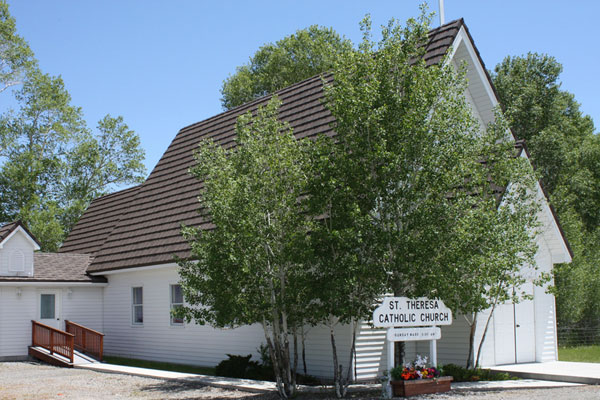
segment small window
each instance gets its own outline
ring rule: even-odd
[[[25,257],[23,253],[19,250],[14,250],[10,255],[8,270],[11,272],[24,272],[25,270]]]
[[[174,325],[182,325],[184,322],[183,318],[173,316],[173,311],[183,307],[183,294],[181,286],[182,285],[176,284],[170,286],[170,294],[171,324]]]
[[[55,294],[41,294],[40,298],[41,302],[40,309],[40,319],[55,319]]]
[[[143,287],[132,287],[132,318],[133,324],[143,324]]]

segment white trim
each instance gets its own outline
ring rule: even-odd
[[[182,302],[180,303],[173,303],[173,287],[176,286],[180,286],[182,292],[182,287],[181,283],[177,282],[178,283],[169,283],[168,288],[169,286],[169,325],[172,327],[183,327],[185,323],[185,319],[182,319],[182,322],[174,322],[173,319],[174,318],[171,313],[173,310],[173,306],[179,306],[183,307],[184,305],[183,292],[182,293]]]
[[[13,236],[18,232],[21,232],[32,245],[33,246],[35,251],[40,250],[40,247],[34,239],[19,225],[19,226],[15,229],[1,242],[0,243],[0,249],[2,249],[5,243]]]
[[[80,287],[104,287],[108,286],[108,283],[96,282],[55,282],[33,281],[0,281],[0,287],[20,287],[24,286],[45,287],[69,287],[73,286]]]
[[[539,181],[536,181],[537,196],[543,201],[542,211],[551,223],[552,234],[559,239],[561,246],[561,256],[559,256],[553,251],[551,247],[548,247],[550,253],[552,264],[562,263],[568,263],[572,262],[572,258],[568,248],[564,237],[561,232],[556,219],[551,210],[549,201],[544,192]],[[521,153],[521,157],[527,159],[529,163],[532,163],[524,150]],[[545,229],[542,235],[546,233]]]
[[[496,107],[499,103],[495,95],[486,73],[482,65],[472,42],[466,32],[464,26],[461,27],[452,46],[452,51],[449,59],[453,59],[459,45],[463,42],[472,61],[476,71],[494,107]]]
[[[144,325],[144,285],[136,285],[131,287],[130,293],[131,297],[130,303],[131,307],[131,325],[135,327],[140,327]],[[135,313],[136,307],[141,307],[142,311],[142,322],[136,322],[135,319],[136,314]],[[134,293],[135,289],[141,289],[141,303],[134,303],[135,299]]]
[[[113,275],[114,274],[134,272],[149,270],[160,269],[167,268],[178,267],[178,264],[174,263],[169,263],[165,264],[161,264],[141,267],[124,268],[116,270],[103,271],[93,272],[89,272],[90,275],[95,276]]]

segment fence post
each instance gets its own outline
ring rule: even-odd
[[[50,354],[53,354],[54,346],[54,332],[51,330],[49,330],[49,340]]]

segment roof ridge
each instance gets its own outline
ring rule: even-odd
[[[123,189],[113,192],[99,196],[93,199],[92,202],[100,199],[104,199],[117,195],[121,194],[127,191],[130,191],[135,189],[139,189],[143,184],[144,183],[140,183],[140,184]]]

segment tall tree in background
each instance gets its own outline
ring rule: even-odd
[[[107,116],[99,122],[97,134],[93,134],[87,127],[80,108],[71,105],[71,98],[62,79],[41,72],[27,43],[16,34],[15,21],[10,15],[6,3],[0,2],[0,84],[5,88],[12,87],[18,109],[3,110],[0,119],[0,221],[22,220],[39,240],[44,251],[55,251],[93,198],[105,193],[115,186],[140,182],[146,172],[143,163],[144,153],[141,148],[138,136],[129,129],[121,117],[114,118]]]
[[[600,214],[600,141],[590,117],[582,113],[572,94],[561,89],[559,78],[563,68],[554,57],[533,53],[518,57],[507,57],[495,68],[492,78],[515,135],[527,141],[534,164],[537,168],[574,252],[573,263],[555,267],[556,294],[559,324],[565,326],[576,324],[597,326],[600,320]]]
[[[352,49],[351,42],[337,34],[333,29],[312,25],[280,40],[273,44],[269,43],[261,47],[251,58],[249,63],[237,68],[235,73],[227,78],[223,83],[221,91],[223,108],[227,110],[235,107],[331,69],[341,53]]]
[[[3,1],[0,4],[0,93],[13,86],[22,84],[26,73],[37,64],[33,54],[26,41],[16,33],[16,26],[15,19],[10,15],[7,2]]]

